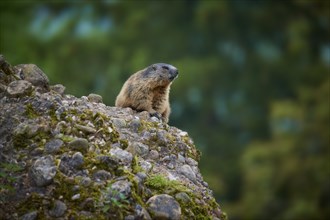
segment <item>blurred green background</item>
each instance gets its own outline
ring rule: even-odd
[[[11,64],[36,63],[49,77],[52,84],[60,83],[66,86],[66,92],[79,97],[91,93],[102,94],[105,104],[113,106],[116,95],[129,75],[153,63],[162,62],[169,63],[179,68],[180,76],[172,85],[171,98],[172,112],[169,124],[188,131],[203,154],[200,165],[203,176],[213,190],[217,200],[232,220],[251,219],[281,220],[320,219],[330,219],[330,164],[329,129],[330,11],[329,1],[319,0],[274,1],[266,0],[239,0],[133,1],[29,1],[1,0],[0,5],[0,51]]]

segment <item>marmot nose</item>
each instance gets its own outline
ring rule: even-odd
[[[172,68],[171,70],[170,68],[170,79],[171,81],[175,79],[178,75],[179,73],[177,69],[176,68]]]
[[[169,72],[169,76],[170,74],[169,78],[171,81],[175,79],[178,75],[178,71],[177,68],[169,64],[163,64],[161,67]]]

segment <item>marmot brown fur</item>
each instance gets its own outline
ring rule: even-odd
[[[119,94],[116,99],[115,107],[129,107],[135,110],[140,111],[148,111],[151,116],[161,117],[167,124],[170,112],[169,96],[170,86],[173,81],[178,75],[178,70],[173,66],[168,64],[162,63],[157,63],[137,72],[129,77],[129,78],[124,84]]]

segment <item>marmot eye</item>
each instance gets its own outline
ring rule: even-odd
[[[167,66],[162,66],[163,69],[168,70],[169,70],[169,67]]]

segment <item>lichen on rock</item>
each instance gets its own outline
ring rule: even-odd
[[[61,85],[50,86],[47,76],[35,64],[26,64],[12,67],[0,56],[0,199],[0,219],[50,219],[54,218],[69,219],[219,219],[226,219],[226,215],[220,209],[198,168],[200,153],[187,133],[164,123],[156,118],[150,118],[146,112],[136,112],[129,108],[117,108],[104,105],[101,96],[93,94],[79,98],[64,93],[65,87]]]

